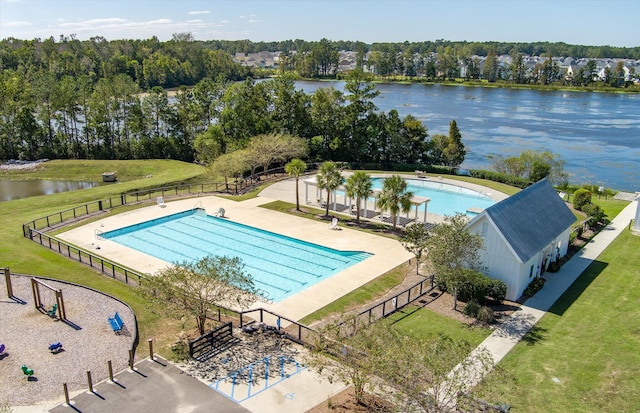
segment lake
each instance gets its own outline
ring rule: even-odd
[[[462,134],[462,139],[468,150],[463,168],[489,169],[488,155],[518,156],[525,149],[549,150],[560,155],[565,162],[565,170],[574,184],[590,183],[625,191],[640,191],[640,94],[630,94],[554,91],[413,84],[375,84],[380,94],[374,101],[380,111],[397,110],[402,117],[411,114],[426,124],[430,134],[448,134],[449,122],[455,119]],[[310,94],[320,87],[333,87],[343,91],[344,82],[297,81],[296,87]]]
[[[40,195],[45,195],[81,189],[91,188],[102,184],[103,183],[91,182],[65,181],[33,180],[6,180],[0,179],[0,202]]]

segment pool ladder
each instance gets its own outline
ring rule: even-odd
[[[99,240],[105,239],[102,237],[103,231],[96,229],[95,232],[95,238]]]

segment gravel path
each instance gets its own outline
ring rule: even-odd
[[[107,361],[112,360],[114,373],[128,367],[128,353],[135,335],[134,314],[125,304],[90,289],[51,280],[42,280],[47,284],[62,291],[68,324],[35,309],[30,276],[11,275],[14,296],[22,300],[22,304],[8,298],[4,278],[0,282],[0,342],[6,345],[5,355],[0,356],[0,401],[5,399],[13,406],[30,405],[63,400],[63,382],[67,383],[70,392],[87,389],[87,371],[91,371],[94,384],[108,377]],[[118,310],[125,324],[121,335],[115,335],[107,321]],[[48,310],[55,302],[55,293],[41,286],[41,301]],[[51,353],[48,348],[50,343],[61,342],[65,350],[55,354]],[[24,363],[35,372],[31,380],[27,379],[20,368]]]

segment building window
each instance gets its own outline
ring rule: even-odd
[[[534,267],[532,264],[530,268],[530,273],[529,277],[531,278],[533,275],[533,271]]]

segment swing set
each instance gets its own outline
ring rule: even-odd
[[[51,318],[55,317],[57,312],[58,318],[62,321],[66,321],[66,314],[63,296],[61,289],[57,289],[34,277],[31,279],[31,283],[35,308],[39,311],[45,311]],[[55,302],[51,308],[46,307],[42,299],[41,288],[51,291],[55,294]]]

